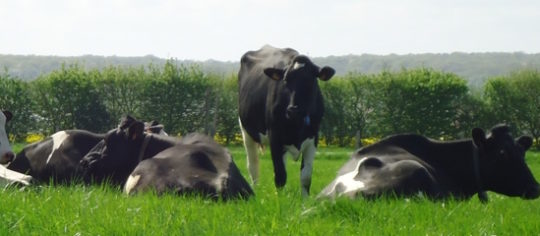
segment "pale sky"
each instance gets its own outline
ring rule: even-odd
[[[237,61],[245,51],[257,49],[267,43],[277,47],[291,47],[309,56],[334,56],[365,53],[384,55],[389,54],[471,52],[513,52],[540,53],[540,0],[365,0],[336,0],[332,1],[304,0],[143,0],[0,0],[0,54],[78,56],[87,54],[109,56],[144,56],[149,54],[164,58],[203,60]]]

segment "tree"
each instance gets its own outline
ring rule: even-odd
[[[493,115],[500,122],[508,123],[512,127],[514,131],[523,131],[531,135],[535,138],[538,146],[538,140],[540,136],[540,73],[536,70],[524,70],[515,72],[506,77],[499,77],[488,80],[485,87],[485,98]]]
[[[234,141],[236,136],[240,131],[238,119],[238,80],[236,76],[232,75],[220,81],[216,86],[220,86],[218,91],[218,101],[216,109],[217,111],[215,115],[217,120],[217,133],[225,138],[225,144],[227,145]]]
[[[448,136],[452,137],[456,135],[454,126],[456,118],[458,118],[457,109],[459,105],[468,91],[467,82],[454,74],[435,71],[431,69],[422,68],[413,70],[403,70],[398,73],[393,73],[385,72],[381,73],[377,82],[380,89],[379,98],[383,105],[376,111],[378,119],[383,125],[381,130],[385,135],[390,134],[411,132],[434,137]]]
[[[162,69],[151,67],[149,73],[151,74],[142,83],[144,82],[141,100],[142,100],[142,117],[146,119],[156,119],[153,117],[159,117],[159,119],[172,134],[183,134],[196,131],[203,131],[214,111],[207,110],[213,108],[207,105],[207,97],[216,96],[212,93],[210,79],[196,66],[187,67],[182,65],[177,66],[173,60],[168,60]]]
[[[36,117],[32,112],[34,104],[30,96],[30,90],[28,84],[16,78],[11,77],[6,71],[0,75],[0,109],[6,109],[12,112],[14,116],[12,121],[10,121],[8,126],[6,127],[9,133],[14,136],[17,141],[24,135],[37,128],[36,123]]]
[[[34,98],[39,108],[36,113],[45,119],[49,126],[47,131],[50,133],[60,130],[71,129],[83,129],[95,132],[103,132],[110,129],[110,117],[106,110],[102,100],[92,82],[92,78],[100,75],[97,71],[92,71],[88,72],[84,70],[77,65],[72,65],[68,67],[64,66],[59,70],[55,71],[32,82],[31,85],[34,92]]]

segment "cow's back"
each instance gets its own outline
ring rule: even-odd
[[[202,135],[192,135],[185,139],[191,139],[178,144],[159,153],[152,158],[147,159],[139,163],[139,164],[131,174],[125,188],[127,193],[138,192],[146,190],[153,189],[158,193],[169,192],[174,192],[180,194],[199,194],[204,196],[221,197],[225,199],[236,198],[245,198],[253,195],[251,188],[240,173],[227,151],[212,140]]]
[[[58,181],[68,181],[75,176],[79,162],[90,149],[96,145],[99,141],[103,139],[103,135],[97,134],[82,130],[68,130],[66,131],[61,131],[42,141],[25,146],[22,151],[18,153],[13,161],[8,167],[9,169],[23,173],[27,173],[40,181],[49,181],[52,176]]]
[[[12,162],[8,165],[8,169],[22,173],[26,173],[30,175],[34,175],[34,173],[38,173],[42,171],[46,163],[47,157],[52,151],[53,145],[53,141],[51,137],[49,137],[41,141],[27,145],[18,153]]]
[[[286,67],[299,52],[289,48],[279,49],[267,45],[256,51],[250,51],[244,54],[241,59],[241,64],[238,76],[239,94],[239,114],[242,124],[247,131],[256,141],[260,142],[258,133],[266,133],[265,121],[266,105],[269,89],[277,83],[264,74],[264,68],[274,68],[285,69]]]

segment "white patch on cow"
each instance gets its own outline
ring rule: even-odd
[[[169,136],[163,129],[161,131],[160,129],[159,135],[168,136]]]
[[[301,68],[305,66],[305,63],[294,62],[296,63],[293,65],[293,69],[297,69]]]
[[[293,145],[285,145],[284,147],[286,152],[290,155],[293,160],[296,161],[299,159],[300,155],[300,150],[299,150]],[[285,162],[285,158],[284,156],[284,160]]]
[[[9,143],[8,137],[5,128],[6,122],[6,118],[3,112],[1,110],[0,113],[0,158],[4,158],[4,154],[5,156],[8,152],[12,152],[11,147]]]
[[[247,157],[247,166],[252,182],[254,185],[258,182],[259,174],[259,159],[257,151],[257,147],[258,145],[247,132],[242,125],[242,124],[239,118],[239,124],[241,129],[244,145],[246,151]]]
[[[140,180],[141,175],[134,175],[136,176],[130,175],[128,178],[124,187],[124,191],[126,194],[130,194],[133,190],[136,185],[137,185],[139,180]]]
[[[284,147],[286,152],[291,155],[291,157],[294,161],[298,161],[300,156],[300,154],[304,153],[307,150],[313,148],[315,151],[316,149],[314,143],[314,139],[312,138],[310,138],[303,141],[300,147],[300,150],[297,149],[296,146],[292,145],[285,145]]]
[[[2,165],[0,165],[0,184],[2,187],[6,185],[9,185],[15,183],[19,183],[25,185],[29,185],[32,180],[31,176],[27,175],[7,169],[7,168]]]
[[[228,173],[220,173],[213,181],[213,183],[216,189],[216,192],[219,193],[224,189],[224,185],[226,182],[228,178]]]
[[[46,164],[48,164],[52,157],[52,156],[54,153],[61,145],[69,135],[65,131],[61,131],[56,133],[51,136],[53,140],[53,145],[52,150],[47,159]]]
[[[261,147],[261,149],[263,145],[268,145],[269,143],[268,135],[267,135],[260,133],[259,134],[259,140],[261,140],[261,144],[260,142]]]
[[[348,193],[357,191],[365,187],[365,183],[354,179],[358,174],[359,170],[359,166],[368,158],[364,158],[359,161],[358,162],[356,166],[353,170],[353,171],[346,173],[337,177],[333,184],[329,193],[329,195],[335,195],[340,196]],[[336,188],[340,183],[344,188],[339,190],[341,191],[337,192],[336,193]]]
[[[301,146],[301,149],[303,161],[303,167],[301,170],[302,195],[305,197],[309,196],[309,194],[308,190],[311,184],[311,178],[312,174],[313,166],[316,150],[315,142],[313,138],[312,138],[304,140]]]

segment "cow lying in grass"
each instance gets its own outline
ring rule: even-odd
[[[22,173],[26,173],[30,175],[39,182],[46,183],[50,181],[62,183],[69,183],[75,180],[82,180],[82,175],[78,169],[80,160],[91,150],[97,151],[104,146],[101,143],[105,137],[105,134],[99,134],[83,130],[67,130],[60,131],[41,141],[26,146],[12,159],[7,167],[8,169]],[[158,133],[162,132],[163,126],[153,122],[148,122],[146,127],[146,130]]]
[[[181,139],[179,143],[174,146],[164,150],[151,158],[140,162],[133,172],[130,175],[125,186],[125,191],[127,194],[148,190],[153,190],[159,193],[168,192],[172,192],[180,194],[196,194],[218,199],[246,198],[254,194],[247,182],[243,177],[226,149],[220,146],[213,140],[205,135],[197,134],[191,134]]]
[[[234,198],[245,198],[253,195],[253,191],[240,173],[227,151],[210,138],[200,134],[193,134],[181,139],[143,133],[143,123],[135,120],[124,120],[117,129],[110,131],[105,137],[104,148],[97,152],[91,152],[81,160],[81,166],[86,169],[85,173],[90,179],[107,180],[115,184],[122,184],[126,182],[125,188],[128,193],[151,189],[159,193],[168,192],[198,194],[215,198],[229,199]]]
[[[352,198],[360,196],[369,198],[384,195],[412,196],[420,192],[433,199],[449,198],[468,199],[477,193],[482,201],[487,201],[486,191],[491,191],[510,196],[517,196],[527,199],[534,199],[540,196],[539,185],[525,162],[525,153],[532,144],[532,138],[528,136],[522,136],[516,139],[512,138],[508,126],[499,125],[494,127],[488,135],[480,128],[472,129],[472,139],[444,142],[433,140],[419,135],[409,134],[390,136],[376,143],[357,150],[350,159],[340,170],[336,179],[323,189],[318,197],[328,197],[347,196]]]

